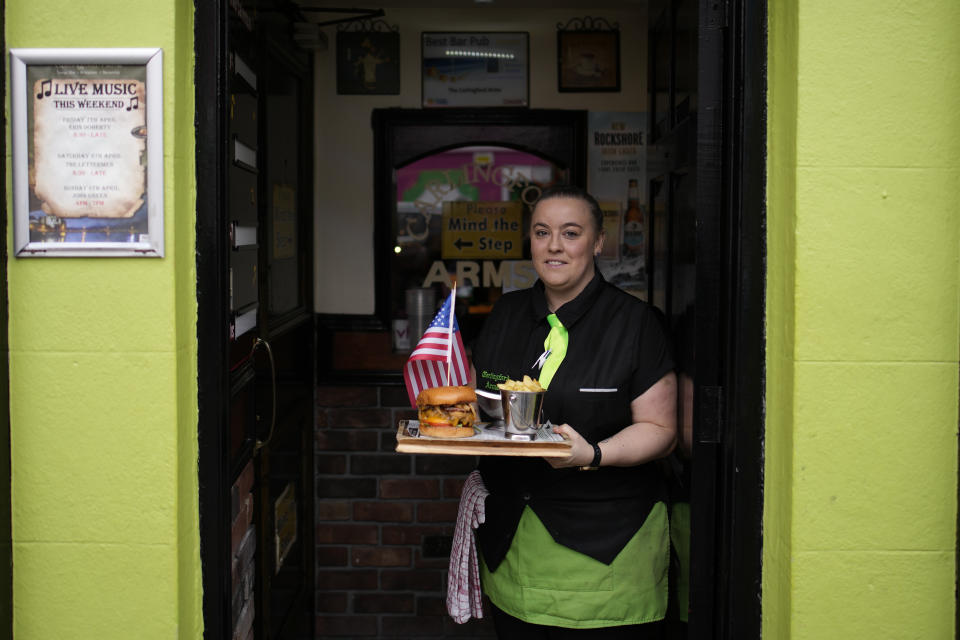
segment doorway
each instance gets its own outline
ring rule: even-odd
[[[692,417],[689,444],[692,463],[686,470],[691,508],[689,622],[674,638],[758,638],[760,626],[760,520],[762,512],[763,222],[765,3],[759,1],[651,0],[648,6],[650,54],[650,71],[651,153],[660,155],[648,170],[652,235],[665,250],[651,256],[651,299],[662,304],[678,334],[698,337],[680,345],[684,366],[690,366],[690,403],[680,409]],[[220,363],[221,373],[201,368],[201,394],[208,394],[207,412],[201,405],[201,420],[227,421],[231,408],[216,404],[215,397],[229,395],[229,378],[223,379],[222,366],[229,368],[229,345],[221,338],[234,310],[218,306],[201,308],[201,353]],[[213,86],[224,86],[231,38],[226,24],[239,20],[224,1],[214,10],[198,6],[198,26],[207,45],[198,52],[198,69]],[[221,213],[199,221],[200,263],[212,292],[228,290],[223,271],[234,251],[221,237],[230,219]],[[388,333],[389,304],[377,298],[375,311],[363,317],[340,314],[332,328],[363,335],[364,343]],[[218,177],[208,185],[201,176],[201,205],[217,211],[217,194],[229,193],[228,166],[203,149],[198,156],[200,174]],[[251,387],[266,393],[265,352],[253,344],[239,352],[254,353]],[[390,368],[373,371],[375,378],[348,371],[349,381],[377,385],[381,397],[400,380],[381,375]],[[227,104],[198,97],[202,126],[217,127],[217,120]],[[210,571],[221,576],[220,598],[230,590],[222,578],[227,567],[214,561]],[[321,365],[320,376],[344,382],[343,373]],[[223,153],[223,135],[199,136]],[[352,167],[361,176],[374,167]],[[383,442],[376,441],[372,451],[385,451]],[[205,63],[204,56],[221,60],[218,64]],[[270,406],[253,394],[255,404]],[[354,357],[357,353],[350,344],[345,349]]]

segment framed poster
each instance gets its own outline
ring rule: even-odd
[[[558,60],[558,92],[620,92],[620,82],[619,30],[615,28],[605,29],[558,29],[557,34]]]
[[[485,33],[481,32],[422,32],[422,107],[529,107],[529,38],[526,32]]]
[[[11,85],[14,254],[19,257],[42,256],[162,257],[164,251],[162,49],[11,49]]]
[[[647,268],[649,252],[650,214],[648,206],[646,168],[646,136],[647,114],[640,112],[615,112],[591,111],[588,115],[588,189],[599,201],[604,214],[605,242],[599,261],[601,271],[607,280],[635,296],[646,299],[649,279]]]
[[[400,34],[394,31],[351,31],[343,30],[337,32],[336,46],[337,50],[337,94],[342,95],[395,95],[400,93]]]

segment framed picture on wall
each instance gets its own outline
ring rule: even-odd
[[[400,35],[394,31],[338,31],[336,40],[337,58],[337,94],[342,95],[395,95],[400,93]]]
[[[529,107],[529,38],[526,32],[423,32],[422,37],[422,107]]]
[[[131,49],[11,49],[11,85],[14,253],[18,257],[90,256],[103,257],[163,257],[164,251],[162,49],[137,48]]]
[[[620,72],[619,29],[578,29],[574,30],[558,29],[557,34],[558,60],[558,92],[620,92]]]

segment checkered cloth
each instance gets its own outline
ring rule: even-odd
[[[461,496],[450,556],[446,605],[449,614],[457,624],[465,623],[472,617],[483,618],[478,558],[473,530],[485,521],[484,501],[489,493],[484,485],[480,473],[475,470],[466,479]]]

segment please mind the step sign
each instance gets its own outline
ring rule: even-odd
[[[520,201],[483,202],[456,201],[443,203],[441,248],[443,259],[481,258],[490,259],[506,259],[521,258],[523,241],[522,222],[523,205]]]

